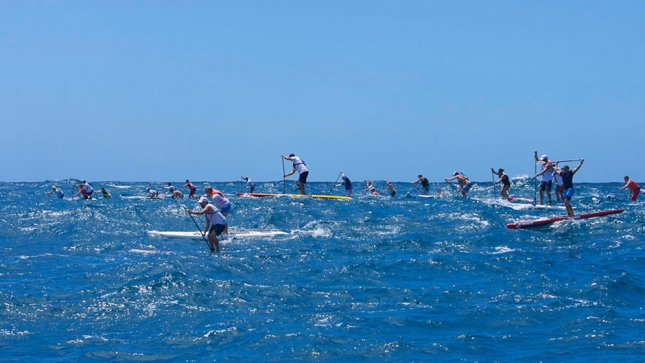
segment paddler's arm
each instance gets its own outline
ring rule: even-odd
[[[582,158],[579,164],[576,168],[572,170],[572,173],[575,174],[579,169],[582,165],[584,161],[584,158]]]
[[[208,218],[206,218],[206,222],[205,226],[204,235],[207,235],[209,230],[210,224],[210,222]]]
[[[556,161],[554,164],[554,172],[557,174],[561,175],[561,169],[559,169],[558,165],[559,161]]]
[[[195,211],[188,209],[186,209],[186,211],[188,214],[197,215],[203,215],[208,210],[205,208],[200,211]]]
[[[550,164],[547,163],[546,162],[544,167],[539,173],[535,174],[535,177],[540,176],[545,173],[548,169],[548,165]]]
[[[295,173],[296,169],[294,168],[290,173],[284,174],[284,177],[287,177],[293,175]]]

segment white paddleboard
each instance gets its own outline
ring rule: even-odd
[[[229,233],[220,235],[218,238],[226,239],[227,238],[263,237],[270,237],[284,235],[289,235],[285,232],[276,230],[253,230],[233,229],[229,229]],[[159,236],[169,238],[194,239],[203,239],[201,232],[193,231],[195,232],[166,231],[154,231],[148,231],[148,234],[152,236]]]
[[[149,199],[153,200],[162,199],[165,197],[161,195],[159,197],[155,198],[151,198],[147,196],[142,196],[140,195],[136,196],[132,196],[122,195],[121,198],[124,199],[133,199],[131,200],[140,199]]]

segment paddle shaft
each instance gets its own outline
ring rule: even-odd
[[[210,250],[210,244],[201,229],[201,228],[195,219],[192,214],[188,213],[188,214],[191,218],[196,226],[199,232],[203,239],[207,244]],[[185,207],[181,204],[177,198],[173,198],[178,204],[181,208],[185,210]]]
[[[448,183],[450,186],[452,190],[456,192],[456,190],[452,183],[448,181],[445,182]]]
[[[281,156],[283,172],[283,194],[286,194],[286,177],[284,176],[286,172],[285,169],[284,161],[284,157]]]
[[[496,191],[495,183],[496,179],[495,177],[495,173],[491,170],[492,179],[493,183],[493,191],[494,195]]]
[[[335,185],[338,181],[340,178],[342,174],[342,171],[338,176],[335,182],[333,183],[331,188],[328,194],[331,195],[332,192]]]
[[[536,205],[537,195],[537,185],[538,181],[537,177],[535,177],[534,182],[534,199],[533,203],[534,207]],[[534,163],[534,175],[538,174],[537,173],[537,167],[538,163]],[[536,156],[534,157],[537,157],[537,153]]]

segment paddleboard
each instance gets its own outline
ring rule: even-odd
[[[219,237],[224,239],[229,238],[262,237],[270,237],[284,235],[289,235],[285,232],[276,230],[255,230],[233,229],[229,229],[229,233],[220,235]],[[147,233],[152,236],[159,236],[168,238],[191,239],[202,239],[202,233],[197,231],[191,232],[167,231],[158,231],[152,230]]]
[[[308,194],[304,195],[300,194],[282,194],[260,193],[242,193],[238,192],[236,195],[239,197],[278,197],[282,196],[301,197],[310,197],[316,199],[331,199],[350,200],[353,198],[345,196],[327,195],[322,195]]]
[[[159,253],[164,254],[171,254],[174,252],[168,251],[153,250],[141,249],[131,249],[128,251],[134,253],[151,254],[155,254]]]
[[[625,211],[621,209],[615,209],[611,210],[608,210],[590,213],[571,216],[554,217],[546,219],[537,220],[531,221],[526,221],[518,222],[507,224],[507,228],[513,229],[528,228],[542,226],[554,223],[555,222],[571,219],[584,219],[604,216],[614,214],[621,213]]]
[[[156,198],[151,198],[147,196],[135,196],[121,195],[121,198],[124,199],[133,199],[131,200],[140,199],[149,199],[153,200],[162,199],[165,197],[160,196]]]
[[[525,202],[535,203],[535,200],[531,198],[515,197],[510,197],[509,196],[508,201]]]

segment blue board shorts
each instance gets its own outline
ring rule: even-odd
[[[563,194],[563,198],[571,199],[574,195],[574,188],[569,188],[565,190],[564,190]]]
[[[472,184],[473,183],[469,182],[465,184],[461,190],[461,192],[466,193],[469,191],[472,186]]]
[[[224,213],[228,213],[231,209],[231,205],[232,204],[228,203],[223,207],[221,208],[221,212]]]

